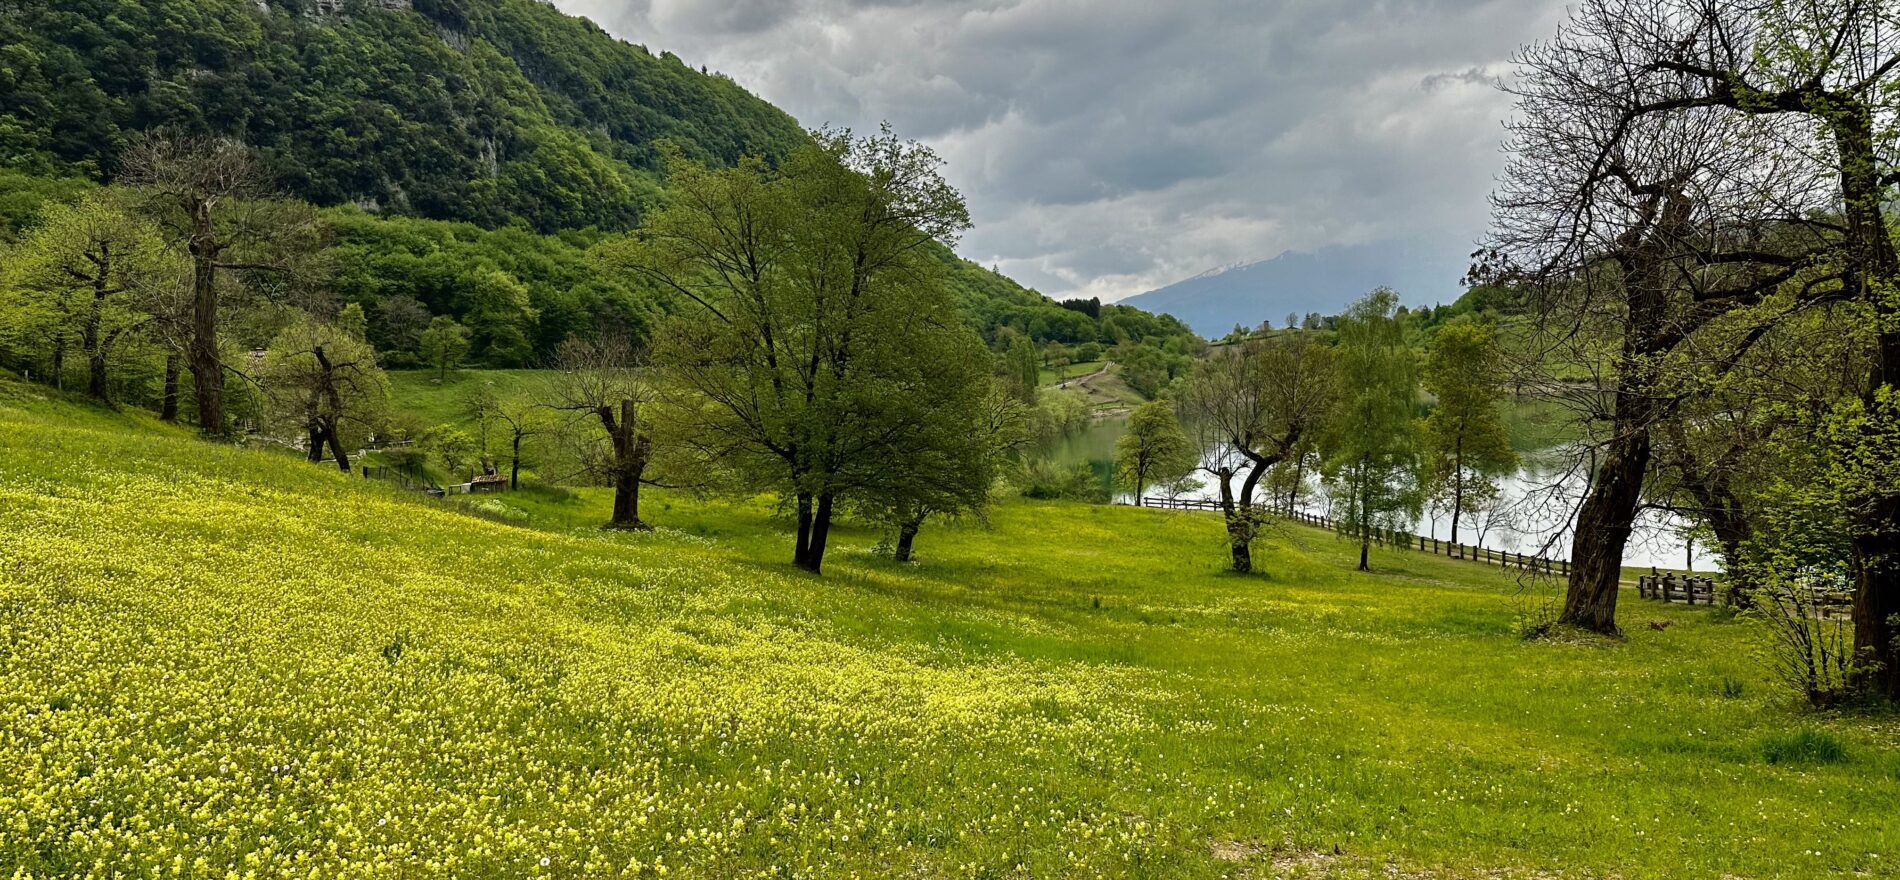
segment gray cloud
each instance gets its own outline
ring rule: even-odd
[[[1550,35],[1563,13],[1562,0],[1281,0],[1277,2],[1102,0],[555,0],[565,11],[589,16],[613,33],[721,70],[810,125],[874,126],[882,119],[937,148],[949,162],[946,174],[968,195],[976,225],[959,250],[1054,295],[1128,296],[1225,264],[1325,246],[1388,239],[1464,252],[1481,232],[1508,100],[1495,87],[1518,45]]]

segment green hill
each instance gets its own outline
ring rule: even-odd
[[[602,534],[602,496],[505,495],[485,502],[510,525],[274,453],[210,445],[141,416],[66,404],[42,389],[0,380],[0,812],[0,872],[9,876],[820,877],[1812,877],[1886,874],[1899,844],[1900,763],[1889,728],[1848,716],[1796,720],[1750,655],[1746,625],[1630,601],[1627,644],[1525,642],[1516,636],[1513,582],[1482,566],[1393,551],[1375,556],[1376,576],[1355,575],[1347,548],[1321,532],[1289,528],[1258,548],[1267,579],[1223,575],[1220,526],[1213,516],[1079,505],[1004,503],[984,527],[931,528],[918,565],[896,566],[872,551],[879,535],[845,529],[827,579],[803,577],[784,564],[787,528],[761,503],[727,505],[662,494],[649,501],[658,534]]]
[[[290,193],[320,205],[359,203],[396,213],[496,226],[520,219],[545,232],[568,228],[629,226],[656,190],[657,141],[670,139],[695,159],[725,164],[747,154],[781,157],[805,137],[793,119],[724,78],[688,68],[679,58],[615,40],[591,23],[534,0],[90,0],[54,3],[30,0],[0,9],[0,164],[51,174],[111,175],[130,136],[149,129],[235,136],[256,147]]]

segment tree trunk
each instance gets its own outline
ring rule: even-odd
[[[810,549],[810,542],[813,523],[813,496],[807,492],[801,492],[796,496],[797,518],[797,533],[795,543],[794,564],[799,567],[806,567]]]
[[[220,249],[215,242],[208,206],[196,212],[194,234],[189,246],[194,265],[192,299],[191,334],[189,344],[189,367],[193,377],[200,429],[213,437],[227,436],[224,384],[217,340],[218,304],[216,289],[216,260]]]
[[[66,331],[63,327],[55,332],[52,360],[52,383],[55,389],[64,391],[65,353],[68,341]]]
[[[517,431],[513,436],[512,442],[511,465],[509,486],[510,492],[518,489],[521,456],[520,452],[522,440],[522,434]]]
[[[913,556],[912,549],[914,539],[920,529],[922,523],[921,519],[911,519],[900,524],[898,538],[894,554],[895,562],[910,562]]]
[[[1232,491],[1230,471],[1222,470],[1216,473],[1220,494],[1220,500],[1229,537],[1231,553],[1231,569],[1237,573],[1246,574],[1252,571],[1250,544],[1252,536],[1251,512],[1238,505]]]
[[[94,284],[94,293],[82,330],[82,348],[88,360],[88,395],[101,403],[110,404],[108,384],[106,348],[102,334],[103,313],[110,268],[101,268]]]
[[[160,416],[161,420],[168,423],[173,423],[177,421],[179,406],[179,379],[182,366],[181,356],[177,352],[173,351],[167,353],[165,364]]]
[[[1558,622],[1606,634],[1617,633],[1615,616],[1623,556],[1633,527],[1651,451],[1648,429],[1619,424],[1620,433],[1611,440],[1579,513],[1572,548],[1572,563],[1564,607]]]
[[[1362,531],[1361,538],[1358,571],[1365,572],[1370,572],[1369,561],[1369,557],[1370,537],[1368,533]]]
[[[320,463],[323,449],[326,439],[322,422],[315,414],[307,414],[306,426],[307,438],[306,460],[311,463]]]
[[[638,509],[640,483],[650,452],[648,439],[639,432],[639,423],[633,400],[623,400],[620,405],[621,415],[613,434],[613,443],[615,451],[615,492],[613,513],[607,529],[645,531],[651,528],[640,519]]]
[[[1461,469],[1454,478],[1454,506],[1452,514],[1450,537],[1452,543],[1458,543],[1464,493],[1464,485],[1462,471]]]
[[[829,493],[818,495],[816,510],[813,515],[810,532],[810,541],[802,567],[813,574],[820,574],[828,537],[828,533],[833,513],[833,498]]]
[[[338,468],[344,473],[350,473],[352,469],[350,459],[340,439],[340,429],[334,417],[327,421],[325,431],[330,447],[335,457]]]
[[[1864,400],[1872,432],[1900,430],[1889,422],[1900,417],[1893,404],[1882,405],[1882,396],[1900,393],[1900,303],[1895,303],[1894,286],[1900,283],[1900,259],[1882,212],[1886,195],[1874,142],[1872,113],[1864,106],[1838,109],[1830,121],[1840,159],[1850,265],[1856,275],[1862,298],[1873,307],[1878,334],[1869,388]],[[1858,670],[1854,684],[1860,690],[1900,702],[1900,630],[1895,627],[1900,611],[1900,485],[1869,485],[1852,506],[1852,545],[1856,589],[1852,612]],[[1871,448],[1878,448],[1883,438],[1876,436]]]

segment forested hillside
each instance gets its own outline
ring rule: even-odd
[[[692,70],[672,54],[654,55],[534,0],[402,0],[82,0],[9,4],[0,13],[0,153],[10,165],[44,174],[110,177],[133,133],[159,127],[185,135],[229,135],[253,145],[287,192],[322,205],[354,203],[398,213],[498,226],[521,220],[543,232],[568,228],[629,226],[656,192],[657,140],[669,139],[691,158],[723,164],[749,153],[777,159],[804,137],[795,120],[723,77]]]
[[[88,0],[70,4],[37,1],[0,6],[0,243],[20,236],[47,202],[66,202],[94,185],[116,182],[125,150],[147,134],[234,138],[248,145],[282,194],[321,206],[331,249],[317,284],[341,304],[363,306],[371,340],[392,367],[421,363],[420,334],[438,315],[459,321],[470,333],[469,362],[497,367],[540,365],[571,333],[614,325],[641,334],[664,298],[589,261],[591,247],[633,228],[663,198],[662,153],[669,142],[688,159],[720,167],[752,154],[775,164],[809,138],[794,119],[720,75],[689,67],[676,56],[619,41],[591,23],[534,0]],[[1192,334],[1182,323],[1125,307],[1057,303],[938,248],[969,321],[1001,350],[1019,335],[1043,347],[1153,341],[1150,373],[1178,369]],[[1163,358],[1159,344],[1178,339]]]

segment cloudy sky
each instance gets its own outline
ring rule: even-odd
[[[976,226],[958,248],[964,255],[1053,295],[1127,297],[1219,266],[1329,245],[1386,241],[1465,252],[1482,232],[1508,101],[1494,86],[1519,44],[1552,34],[1563,13],[1562,0],[732,0],[554,0],[564,11],[587,16],[621,37],[724,72],[806,123],[872,127],[888,119],[901,135],[928,142],[948,160],[947,175],[968,197]]]

